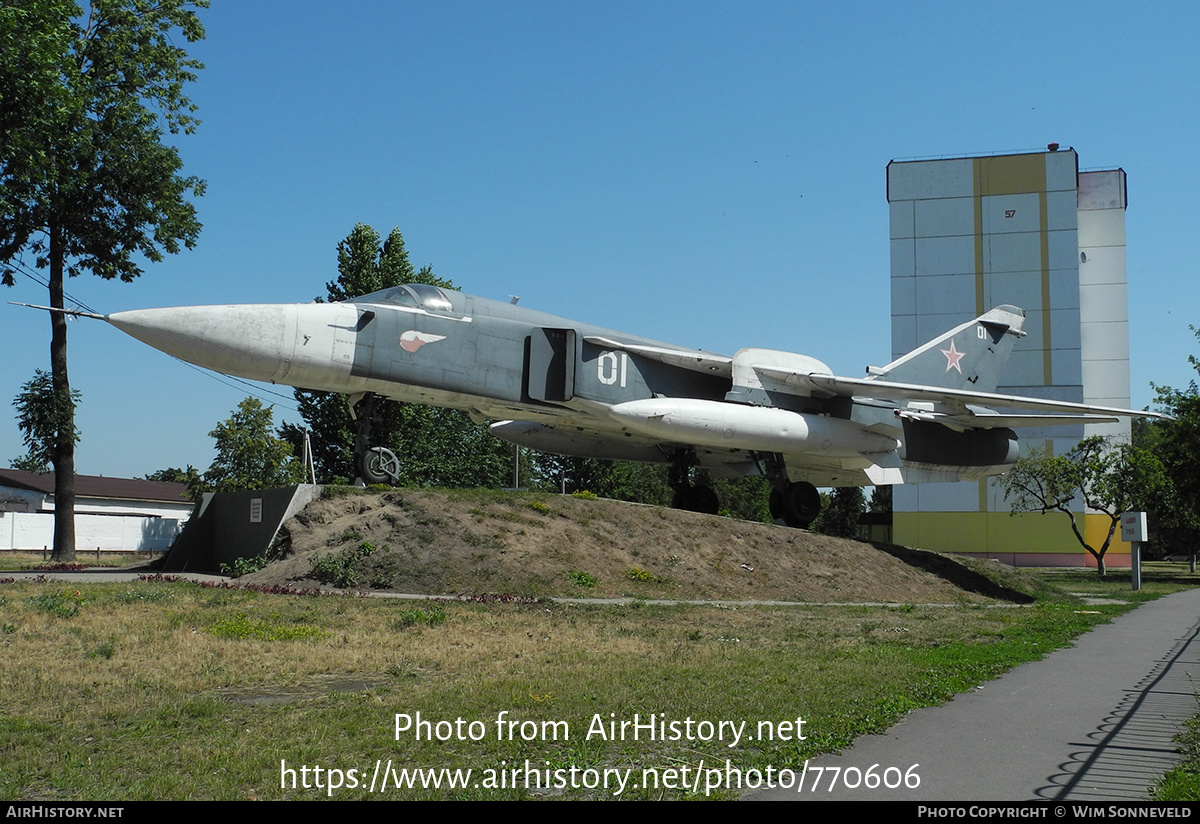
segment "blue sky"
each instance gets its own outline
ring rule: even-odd
[[[188,50],[207,66],[190,90],[202,122],[196,134],[178,139],[186,170],[209,184],[197,207],[204,226],[197,248],[153,265],[132,285],[80,276],[67,289],[97,312],[186,304],[309,301],[335,276],[335,248],[358,221],[403,232],[415,265],[429,264],[465,290],[609,327],[725,353],[750,345],[804,352],[851,376],[890,359],[888,221],[884,171],[890,159],[1039,148],[1053,141],[1077,149],[1082,168],[1123,167],[1129,175],[1128,241],[1133,404],[1151,403],[1150,381],[1182,386],[1195,375],[1186,358],[1200,349],[1188,326],[1200,322],[1200,291],[1179,253],[1195,234],[1200,68],[1195,49],[1200,7],[1191,3],[950,3],[382,2],[219,3],[200,14],[208,37]],[[79,472],[132,477],[168,466],[208,466],[213,454],[209,433],[250,390],[197,371],[96,322],[78,322],[69,334],[71,381],[81,392]],[[3,304],[0,308],[0,400],[9,401],[37,368],[48,369],[49,322],[39,313]],[[14,418],[0,415],[0,463],[24,453]],[[45,288],[23,277],[4,299],[45,304]],[[276,418],[297,420],[286,387],[278,390]]]

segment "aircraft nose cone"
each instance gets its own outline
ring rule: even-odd
[[[106,320],[118,329],[159,350],[193,364],[224,373],[257,380],[269,381],[288,367],[294,348],[296,321],[296,307],[284,304],[175,307],[124,311],[108,315]]]

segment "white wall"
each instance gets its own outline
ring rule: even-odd
[[[168,550],[187,519],[77,514],[75,518],[77,552],[94,551],[99,548],[103,551],[138,551],[142,552],[163,551]],[[53,514],[41,512],[0,512],[0,550],[17,550],[40,551],[45,547],[53,547]]]

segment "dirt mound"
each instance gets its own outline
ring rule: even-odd
[[[911,556],[865,544],[787,528],[610,500],[528,493],[407,489],[371,495],[330,489],[282,527],[279,547],[285,558],[241,579],[245,582],[383,590],[420,594],[501,593],[528,596],[551,596],[910,603],[981,601],[1006,594],[979,586],[980,577],[947,558],[942,564],[914,563]]]

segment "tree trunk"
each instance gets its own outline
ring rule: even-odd
[[[75,560],[75,481],[74,458],[75,440],[74,407],[72,402],[67,367],[67,317],[59,312],[51,312],[52,335],[50,351],[52,382],[58,421],[53,461],[55,477],[54,541],[52,559],[59,562],[69,562]],[[64,286],[65,250],[61,227],[52,224],[50,234],[50,273],[49,286],[51,307],[64,309]]]
[[[1106,568],[1105,561],[1103,555],[1099,555],[1097,558],[1097,565],[1098,575],[1102,577],[1106,575]]]

